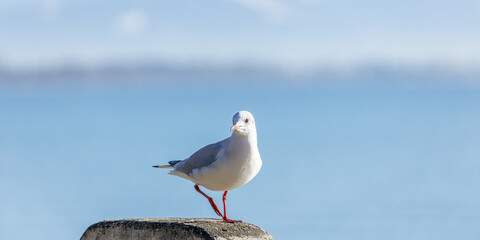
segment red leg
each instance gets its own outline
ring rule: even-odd
[[[235,223],[236,222],[243,222],[240,220],[232,220],[227,218],[226,207],[226,199],[228,191],[225,191],[223,195],[223,201],[224,213],[223,218],[221,222]]]
[[[207,195],[199,189],[198,185],[195,185],[195,190],[201,194],[205,197],[207,198],[213,209],[215,211],[218,216],[223,217],[220,211],[212,198]]]

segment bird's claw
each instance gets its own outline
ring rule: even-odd
[[[232,223],[243,222],[240,220],[234,220],[226,218],[223,219],[218,222],[227,223]]]

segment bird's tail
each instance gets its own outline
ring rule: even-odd
[[[161,168],[170,169],[174,169],[174,165],[176,165],[178,163],[182,161],[183,160],[173,160],[175,161],[171,161],[167,162],[170,164],[168,165],[156,165],[152,167]]]
[[[169,165],[154,165],[156,166],[151,166],[157,168],[174,169],[173,168],[173,166]]]

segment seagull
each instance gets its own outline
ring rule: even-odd
[[[184,178],[195,183],[194,189],[210,201],[209,202],[216,214],[222,218],[221,222],[226,222],[230,223],[241,222],[240,220],[232,220],[227,218],[226,205],[227,192],[244,185],[254,178],[261,169],[262,163],[257,144],[257,136],[255,120],[252,114],[247,111],[239,111],[233,117],[233,125],[230,130],[234,132],[230,137],[218,142],[206,146],[197,151],[185,160],[177,160],[168,162],[168,165],[158,165],[152,167],[172,169],[169,174]],[[223,198],[223,205],[224,211],[223,216],[212,198],[200,190],[199,186],[203,186],[207,189],[214,191],[224,191]]]

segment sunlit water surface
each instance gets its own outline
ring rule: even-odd
[[[104,219],[147,217],[216,217],[206,200],[193,189],[194,184],[150,166],[175,159],[183,159],[204,145],[224,139],[230,135],[231,118],[237,110],[250,110],[256,118],[259,145],[264,165],[259,175],[250,183],[229,193],[228,200],[229,217],[253,223],[266,229],[277,239],[367,240],[444,239],[480,240],[480,91],[460,90],[325,89],[321,87],[260,87],[252,89],[239,85],[197,88],[167,87],[120,87],[109,89],[67,88],[47,89],[35,91],[5,90],[0,93],[0,239],[78,239],[89,225]],[[221,193],[210,192],[217,201],[221,201]]]

